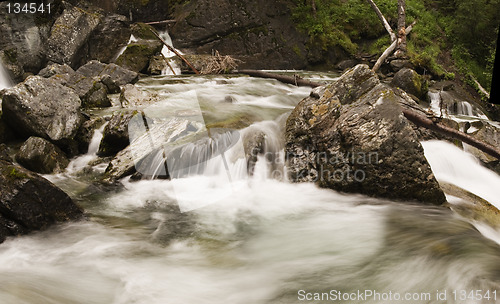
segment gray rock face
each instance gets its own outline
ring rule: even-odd
[[[152,57],[149,63],[148,70],[148,74],[153,75],[161,75],[163,70],[168,68],[168,65],[165,58],[161,55],[157,55]]]
[[[14,87],[7,90],[3,98],[2,108],[7,122],[13,129],[27,136],[38,136],[49,140],[60,146],[64,146],[72,142],[83,120],[80,110],[81,101],[76,93],[72,90],[59,84],[52,80],[37,76],[32,76],[27,78],[25,82],[21,83]]]
[[[19,151],[16,155],[16,161],[24,167],[37,173],[48,174],[56,172],[61,172],[69,165],[69,161],[63,151],[62,151],[56,146],[44,139],[39,137],[30,137],[21,147]]]
[[[41,69],[44,62],[45,45],[50,33],[50,22],[36,18],[39,14],[17,14],[14,16],[8,13],[7,5],[13,2],[3,1],[0,4],[0,50],[11,49],[15,49],[17,54],[16,62],[27,72],[37,73]],[[53,2],[53,9],[57,10],[58,4]]]
[[[180,17],[175,26],[171,28],[170,34],[177,48],[188,48],[197,54],[211,54],[213,50],[217,50],[223,55],[231,55],[244,61],[239,67],[243,68],[288,69],[295,68],[299,69],[306,66],[310,55],[305,46],[308,38],[305,34],[298,32],[290,18],[291,12],[285,1],[267,1],[263,0],[249,1],[201,0],[182,6],[176,6],[174,14]]]
[[[372,196],[404,200],[414,200],[426,203],[439,204],[445,202],[445,197],[436,180],[423,154],[423,149],[411,124],[402,114],[400,104],[405,102],[392,89],[380,83],[376,75],[365,65],[358,65],[345,73],[335,82],[327,86],[320,97],[311,96],[301,101],[289,117],[286,126],[286,153],[291,181],[297,182],[312,181],[323,187],[345,192],[360,193]]]
[[[31,231],[43,229],[55,223],[69,220],[76,219],[82,216],[82,211],[71,199],[67,194],[45,179],[21,167],[14,164],[6,157],[0,157],[0,242],[4,241],[6,237],[19,235],[27,233]],[[2,156],[7,153],[0,153]],[[1,150],[5,149],[0,147]]]
[[[427,85],[425,79],[421,76],[415,71],[411,69],[407,68],[403,68],[397,72],[394,76],[393,80],[391,81],[391,85],[395,87],[399,87],[406,92],[415,96],[421,99],[425,99],[428,91]]]
[[[48,44],[47,59],[56,63],[63,64],[67,64],[74,68],[78,66],[80,62],[82,48],[87,42],[92,32],[96,29],[100,22],[100,15],[93,12],[86,11],[66,3],[64,11],[56,20],[51,29],[51,32],[47,42]]]
[[[128,146],[130,142],[128,130],[128,126],[131,119],[138,112],[134,111],[124,111],[126,112],[117,113],[113,115],[108,123],[105,128],[103,133],[103,137],[100,144],[98,154],[100,156],[110,156],[114,155]]]

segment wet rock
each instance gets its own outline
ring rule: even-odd
[[[186,139],[190,138],[198,128],[187,120],[179,119],[176,118],[169,121],[155,124],[145,133],[134,138],[130,144],[123,150],[118,153],[111,161],[105,172],[105,181],[111,181],[116,180],[139,171],[144,175],[151,175],[151,166],[159,146],[154,144],[164,144],[175,140]],[[167,176],[168,174],[166,166],[163,167],[164,172],[160,172],[160,175]],[[143,169],[136,171],[136,166]],[[141,121],[136,121],[136,123],[141,123],[142,119],[140,116]]]
[[[320,186],[341,191],[408,201],[414,200],[426,203],[441,204],[445,201],[445,197],[437,182],[425,157],[417,136],[412,128],[412,124],[402,115],[400,104],[404,101],[389,87],[380,83],[376,75],[365,65],[358,65],[342,75],[338,80],[327,87],[320,98],[311,96],[301,101],[288,118],[286,128],[286,151],[290,180],[297,182],[312,181]]]
[[[38,136],[49,140],[65,150],[70,150],[75,147],[74,138],[83,121],[83,117],[80,111],[81,102],[77,94],[72,90],[57,83],[53,80],[37,76],[31,76],[23,82],[7,90],[3,98],[2,106],[6,121],[11,127],[22,135],[27,136]]]
[[[24,80],[23,76],[25,72],[22,64],[18,60],[18,56],[16,48],[10,48],[0,52],[0,61],[5,69],[7,70],[11,77],[15,82],[20,82]]]
[[[471,123],[463,123],[464,132],[481,141],[491,145],[495,147],[500,147],[500,128],[497,127],[487,122],[478,120]],[[499,160],[494,157],[489,155],[478,149],[469,145],[465,145],[464,150],[472,154],[488,167],[500,173]]]
[[[255,132],[245,132],[242,139],[245,153],[245,157],[247,161],[247,170],[249,175],[251,176],[253,175],[258,155],[264,154],[265,150],[265,133],[261,131],[257,131]]]
[[[113,115],[108,123],[105,128],[103,133],[103,137],[100,144],[98,154],[100,156],[110,156],[114,155],[128,146],[130,142],[128,130],[128,126],[130,121],[135,114],[137,114],[137,111],[124,111]]]
[[[69,161],[63,151],[62,151],[56,146],[44,139],[39,137],[31,137],[26,141],[25,141],[16,155],[16,161],[24,167],[32,171],[43,174],[49,174],[57,172],[61,172],[69,165]]]
[[[119,85],[115,82],[111,76],[106,74],[101,77],[101,80],[104,85],[106,85],[107,89],[110,94],[113,94],[120,93],[121,90]]]
[[[156,55],[151,58],[148,68],[148,74],[153,75],[161,75],[163,70],[167,69],[168,65],[165,58],[161,55]]]
[[[62,75],[67,74],[71,75],[75,73],[75,72],[69,65],[65,64],[60,64],[54,63],[47,66],[41,70],[38,74],[38,76],[49,78],[55,75]]]
[[[79,153],[83,154],[88,152],[88,149],[93,136],[95,130],[105,123],[105,120],[101,117],[95,117],[97,118],[92,118],[85,121],[81,126],[74,139],[78,142],[78,149]]]
[[[47,60],[61,64],[67,64],[75,69],[80,64],[80,60],[84,53],[84,48],[92,32],[96,29],[100,22],[101,15],[95,12],[85,10],[78,7],[75,7],[68,3],[65,3],[64,11],[56,20],[51,29],[50,36],[47,41]]]
[[[92,60],[87,63],[79,68],[76,72],[83,75],[87,77],[94,77],[99,76],[103,77],[108,74],[116,85],[121,86],[130,83],[134,83],[138,81],[139,77],[138,73],[121,67],[113,63],[109,64],[105,64],[100,62],[96,60]]]
[[[83,212],[71,199],[69,196],[50,182],[36,174],[2,158],[0,161],[0,242],[4,241],[6,237],[21,235],[36,230],[44,229],[55,223],[81,218]]]
[[[130,84],[123,86],[119,99],[121,104],[124,108],[141,106],[150,104],[155,103],[159,99],[158,95],[144,91],[139,90],[136,86]]]
[[[81,99],[83,108],[95,108],[110,107],[112,103],[108,97],[108,87],[103,83],[99,77],[91,79],[92,86],[90,88],[84,95]]]
[[[392,86],[400,88],[406,92],[415,96],[420,99],[425,99],[427,94],[428,88],[425,79],[421,76],[415,71],[411,69],[407,68],[403,68],[397,72],[391,82]]]

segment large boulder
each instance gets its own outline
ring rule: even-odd
[[[62,172],[68,165],[69,161],[63,151],[48,141],[42,138],[32,136],[26,141],[25,141],[16,155],[16,161],[24,167],[30,170],[38,173],[47,174],[58,172]]]
[[[50,182],[36,174],[19,166],[12,163],[5,151],[5,146],[0,146],[0,176],[0,242],[4,241],[6,237],[20,235],[36,230],[44,229],[55,223],[76,219],[82,216],[82,211],[72,200],[69,196]]]
[[[392,88],[380,83],[376,75],[365,65],[358,65],[342,75],[338,80],[324,88],[316,90],[315,94],[301,101],[288,118],[286,128],[286,152],[290,179],[295,182],[313,181],[320,186],[346,192],[367,194],[371,196],[402,200],[412,200],[439,205],[445,201],[445,197],[437,182],[425,157],[417,136],[410,123],[403,115],[399,104],[404,102]]]
[[[15,130],[26,137],[31,136],[38,136],[49,140],[62,148],[71,150],[74,143],[74,138],[83,120],[80,110],[81,102],[77,94],[72,90],[57,83],[53,80],[37,76],[30,76],[23,82],[7,90],[3,98],[2,109],[7,123]]]
[[[402,68],[395,74],[392,80],[391,85],[395,87],[399,87],[406,92],[415,96],[420,99],[425,100],[427,95],[428,88],[426,80],[414,70],[409,68]]]
[[[47,42],[47,60],[61,64],[67,64],[75,69],[79,65],[80,60],[84,53],[84,48],[92,32],[96,29],[100,22],[100,16],[98,13],[89,11],[73,6],[65,2],[65,8],[61,15],[56,20],[51,29],[50,36]]]

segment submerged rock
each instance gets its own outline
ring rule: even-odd
[[[6,156],[0,158],[0,242],[4,241],[6,237],[21,235],[36,230],[44,229],[55,223],[80,218],[84,212],[75,204],[69,196],[50,182],[36,174],[19,166],[14,164]],[[1,151],[6,147],[0,147]],[[2,156],[8,153],[0,153]]]
[[[35,172],[45,174],[50,174],[56,172],[61,172],[69,165],[69,161],[63,151],[48,141],[42,138],[32,136],[26,141],[25,141],[16,155],[16,161],[24,167]]]
[[[372,196],[404,200],[414,200],[426,203],[441,204],[445,201],[445,197],[437,182],[425,157],[421,146],[411,124],[401,113],[400,103],[405,103],[392,88],[380,83],[376,75],[365,65],[358,65],[342,75],[339,79],[322,90],[315,90],[322,95],[311,96],[301,101],[287,120],[286,131],[286,151],[290,180],[297,182],[312,181],[320,186],[346,192],[366,194]]]
[[[53,80],[37,76],[32,76],[27,78],[25,82],[21,83],[14,87],[7,90],[3,98],[2,108],[7,122],[14,130],[25,136],[37,136],[47,139],[61,147],[70,149],[74,142],[74,138],[83,120],[80,110],[81,102],[77,94],[72,90],[57,83]]]

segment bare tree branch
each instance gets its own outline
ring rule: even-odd
[[[371,0],[367,0],[367,1],[371,6],[372,8],[376,13],[382,23],[389,34],[391,38],[391,41],[395,41],[396,40],[396,36],[393,31],[386,19],[381,12],[376,4]]]
[[[397,44],[397,40],[394,40],[390,46],[384,51],[375,64],[372,69],[375,73],[377,71],[385,60],[396,48]],[[415,21],[405,29],[405,35],[408,35],[411,31],[416,22]]]

